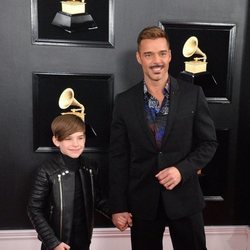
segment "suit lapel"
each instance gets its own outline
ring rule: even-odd
[[[142,81],[139,85],[138,83],[138,88],[135,89],[134,95],[134,99],[136,115],[137,118],[139,123],[140,123],[140,126],[145,133],[147,138],[151,141],[149,142],[152,143],[155,148],[156,146],[156,144],[154,136],[149,127],[146,120],[144,112],[144,98],[143,87],[143,83]]]
[[[170,108],[167,120],[167,123],[164,136],[162,140],[162,146],[165,144],[170,133],[177,111],[179,100],[180,95],[179,91],[179,87],[178,83],[176,79],[172,77],[170,77],[170,85],[171,83],[170,90]]]

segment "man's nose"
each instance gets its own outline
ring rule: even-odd
[[[153,61],[154,63],[158,63],[161,62],[161,57],[159,55],[155,54],[153,57]]]

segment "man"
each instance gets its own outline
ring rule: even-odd
[[[144,80],[123,93],[118,95],[115,102],[111,130],[110,153],[110,204],[112,212],[112,219],[115,226],[122,231],[131,225],[131,241],[133,250],[163,250],[162,241],[165,225],[169,227],[172,243],[175,250],[202,250],[206,248],[202,210],[204,206],[204,201],[198,178],[199,171],[212,159],[217,147],[215,130],[204,94],[200,87],[176,79],[169,75],[168,71],[171,58],[170,44],[166,33],[160,27],[148,27],[141,31],[138,37],[138,50],[136,54],[137,61],[142,66]]]

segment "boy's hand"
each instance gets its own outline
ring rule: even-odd
[[[52,250],[70,250],[70,246],[66,244],[63,242],[62,242]]]

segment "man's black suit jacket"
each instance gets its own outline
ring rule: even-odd
[[[170,85],[170,109],[165,134],[160,151],[156,146],[155,139],[146,121],[144,112],[143,81],[116,97],[113,114],[113,119],[111,129],[110,154],[110,204],[112,213],[123,212],[131,212],[133,215],[143,219],[153,219],[156,215],[160,197],[161,195],[167,216],[171,219],[178,219],[201,211],[204,206],[204,201],[198,178],[197,171],[205,166],[212,158],[216,150],[217,146],[216,136],[214,124],[211,118],[207,102],[201,87],[185,82],[176,79],[171,76]],[[180,172],[183,180],[171,191],[167,190],[159,183],[155,176],[159,171],[170,166],[176,166]]]

